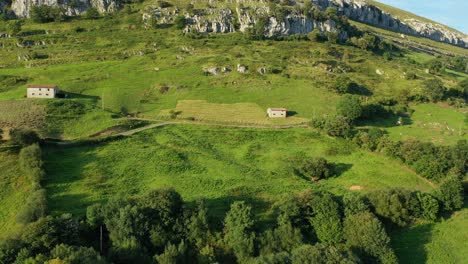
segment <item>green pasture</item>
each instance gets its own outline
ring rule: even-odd
[[[257,213],[265,212],[268,206],[281,198],[309,188],[329,190],[340,195],[351,190],[364,192],[378,189],[396,187],[426,191],[432,190],[432,184],[421,178],[412,171],[393,160],[360,150],[347,143],[326,138],[306,129],[281,130],[216,128],[192,125],[175,125],[144,132],[128,138],[97,146],[87,146],[63,148],[47,148],[44,155],[47,173],[46,186],[49,198],[49,206],[52,213],[57,214],[68,212],[82,216],[86,207],[97,202],[104,202],[113,197],[125,197],[144,194],[150,190],[163,187],[174,187],[187,202],[205,198],[209,206],[219,216],[226,210],[231,202],[238,199],[250,201],[257,209]],[[322,156],[336,163],[337,175],[333,178],[315,183],[294,174],[291,159],[298,157],[309,157]]]

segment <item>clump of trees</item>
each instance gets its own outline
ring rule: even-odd
[[[63,21],[65,18],[65,11],[63,8],[46,5],[36,5],[31,7],[30,16],[30,17],[33,21],[37,23],[58,22]]]
[[[179,194],[171,189],[154,190],[143,197],[113,200],[104,205],[97,204],[89,207],[85,218],[80,221],[68,215],[43,217],[28,225],[20,235],[0,243],[0,262],[5,263],[23,263],[46,262],[52,260],[73,263],[211,263],[321,263],[325,261],[336,263],[359,263],[368,259],[380,262],[397,263],[393,250],[389,245],[389,239],[381,222],[375,215],[366,200],[356,196],[349,197],[343,200],[327,192],[317,192],[307,191],[291,197],[277,205],[276,220],[271,227],[259,232],[259,225],[250,205],[241,201],[232,203],[224,219],[222,228],[213,225],[205,204],[201,201],[194,207],[184,203]]]
[[[296,165],[295,172],[301,176],[308,179],[312,181],[317,181],[323,179],[330,178],[333,174],[333,164],[329,162],[324,158],[319,157],[317,158],[299,158],[295,161]]]

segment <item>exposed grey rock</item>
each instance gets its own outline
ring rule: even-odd
[[[238,64],[237,67],[237,71],[240,73],[244,74],[248,71],[248,67],[240,64]]]
[[[217,67],[205,67],[207,68],[203,68],[203,72],[208,75],[218,75],[220,71],[221,70]]]
[[[120,6],[118,1],[114,0],[14,0],[11,6],[11,8],[14,14],[19,17],[29,17],[31,8],[34,6],[46,5],[51,6],[64,8],[66,15],[70,16],[74,16],[79,15],[83,13],[90,7],[95,7],[99,12],[104,13],[109,12],[113,12],[117,11]]]
[[[378,27],[397,32],[410,35],[428,38],[436,41],[443,42],[467,48],[468,46],[468,36],[459,32],[450,29],[440,24],[420,21],[416,19],[407,19],[403,20],[393,16],[390,14],[385,12],[364,0],[312,0],[323,9],[332,6],[338,7],[338,10],[351,19]]]
[[[228,73],[232,71],[233,70],[229,67],[223,67],[221,71],[223,73]]]
[[[257,71],[259,74],[263,75],[267,73],[267,69],[264,67],[260,67],[262,68],[258,68]]]

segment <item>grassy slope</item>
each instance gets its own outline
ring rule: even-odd
[[[432,263],[430,264],[445,263],[452,264],[465,263],[468,256],[468,229],[466,228],[468,224],[468,209],[466,207],[460,211],[455,213],[447,220],[433,224],[421,224],[396,232],[392,236],[392,242],[401,263]]]
[[[373,124],[382,128],[386,129],[389,134],[390,138],[397,140],[403,140],[411,138],[443,145],[451,145],[462,139],[468,140],[468,127],[464,120],[468,109],[454,109],[442,104],[418,104],[411,107],[415,111],[410,118],[406,119],[404,126],[395,126],[396,120],[388,120],[373,123]]]
[[[139,113],[141,117],[158,118],[167,109],[174,109],[180,100],[205,100],[209,103],[253,103],[263,110],[269,107],[285,107],[296,112],[296,117],[309,119],[320,114],[333,114],[335,103],[340,97],[329,91],[336,74],[325,71],[321,65],[338,63],[353,68],[345,74],[372,92],[375,97],[391,96],[405,89],[415,94],[420,88],[422,80],[432,77],[424,72],[424,68],[409,63],[403,58],[396,58],[391,61],[384,61],[381,56],[362,51],[356,48],[339,45],[331,47],[326,43],[314,43],[307,41],[248,41],[240,34],[213,35],[200,39],[189,39],[173,28],[147,30],[137,27],[139,14],[135,12],[130,15],[119,15],[113,18],[104,18],[94,21],[77,19],[64,23],[33,24],[28,22],[23,26],[23,30],[49,30],[51,34],[22,37],[26,40],[45,41],[48,45],[25,48],[16,47],[15,39],[2,40],[12,52],[5,53],[4,68],[0,68],[0,74],[27,77],[29,83],[57,83],[62,89],[75,97],[89,99],[109,111]],[[115,124],[110,115],[97,110],[88,117],[68,123],[50,135],[68,138],[88,136]],[[0,100],[18,100],[24,96],[24,85],[18,85],[0,93]],[[232,73],[216,76],[204,76],[202,69],[211,66],[223,67],[227,66],[233,69]],[[19,54],[30,54],[34,52],[48,55],[48,59],[35,59],[25,62],[16,61]],[[448,87],[453,87],[461,77],[453,75],[443,75]],[[249,73],[245,75],[237,73],[234,68],[240,63],[249,66]],[[406,71],[415,71],[421,79],[408,81],[403,78]],[[341,59],[333,56],[333,47],[340,53],[347,52],[349,59]],[[270,74],[261,75],[256,72],[257,68],[266,66]],[[419,53],[409,52],[404,56],[412,57],[419,56]],[[428,138],[439,136],[427,130]],[[161,87],[169,87],[168,92],[161,93]],[[385,71],[384,75],[376,75],[376,70]],[[76,32],[76,28],[83,28],[85,32]],[[465,50],[450,46],[459,52]],[[273,75],[272,70],[279,72]],[[83,127],[84,122],[89,126]]]
[[[53,213],[71,212],[75,214],[82,214],[85,207],[96,202],[104,201],[111,197],[116,197],[141,194],[155,188],[164,187],[174,187],[188,202],[200,198],[206,198],[210,207],[219,212],[224,211],[233,199],[247,199],[264,210],[266,205],[279,199],[284,195],[310,188],[326,189],[342,195],[352,186],[359,185],[366,191],[383,188],[398,187],[428,191],[432,189],[431,185],[419,178],[416,174],[392,160],[355,149],[350,154],[340,155],[330,155],[330,148],[334,146],[342,151],[351,147],[325,138],[307,130],[264,130],[213,128],[190,126],[171,126],[152,131],[145,132],[123,140],[96,147],[76,147],[69,149],[49,149],[46,154],[46,166],[48,173],[47,186],[50,207]],[[292,174],[288,160],[295,155],[322,156],[338,163],[339,176],[319,183],[313,183]]]
[[[15,222],[16,215],[26,200],[29,189],[29,185],[25,176],[22,176],[17,161],[17,155],[15,154],[4,151],[0,151],[0,226],[0,239],[6,236],[7,234],[12,233],[20,229],[20,225]]]

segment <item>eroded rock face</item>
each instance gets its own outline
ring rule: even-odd
[[[51,6],[64,8],[66,15],[71,16],[81,15],[83,13],[90,7],[95,7],[99,12],[103,13],[110,12],[114,12],[118,10],[119,6],[118,2],[114,0],[14,0],[11,6],[13,13],[18,17],[29,17],[31,9],[34,6],[46,5]]]
[[[436,41],[443,42],[463,47],[468,48],[468,36],[459,32],[454,31],[440,24],[420,21],[416,19],[408,19],[402,20],[387,13],[363,0],[313,0],[315,4],[319,5],[323,9],[332,6],[336,6],[340,12],[341,12],[350,19],[400,33],[428,38]]]

